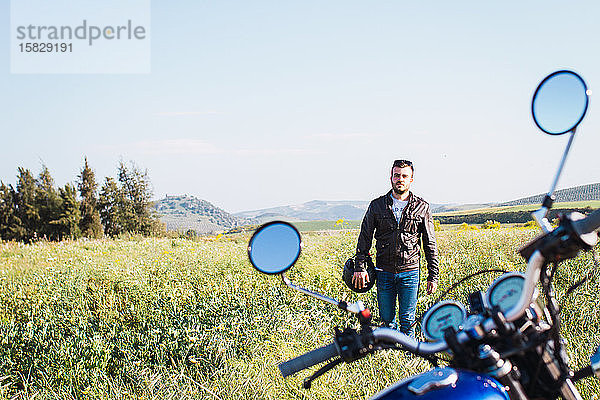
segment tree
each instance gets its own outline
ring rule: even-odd
[[[135,232],[145,234],[150,234],[152,230],[152,217],[149,209],[152,192],[149,178],[147,170],[141,171],[132,163],[128,169],[121,160],[118,169],[118,177],[123,192],[124,200],[124,211],[127,217],[127,227],[129,232]]]
[[[37,236],[37,232],[40,225],[40,218],[38,210],[36,206],[36,181],[29,170],[19,167],[17,172],[19,172],[16,189],[16,194],[17,216],[20,220],[24,229],[24,236],[21,238],[27,242],[34,240]]]
[[[118,176],[116,181],[112,178],[106,178],[105,182],[101,189],[99,200],[100,217],[106,234],[112,236],[122,233],[139,233],[145,235],[156,234],[164,231],[164,226],[151,211],[151,202],[152,192],[147,170],[141,171],[132,162],[128,168],[121,160],[118,167]]]
[[[78,178],[78,188],[81,199],[80,208],[81,217],[80,226],[81,234],[86,237],[94,238],[98,238],[102,236],[102,226],[100,216],[98,209],[98,200],[96,196],[97,186],[94,172],[88,165],[87,157],[85,157],[84,166]]]
[[[59,239],[63,239],[67,238],[74,239],[81,237],[81,232],[79,226],[81,218],[80,211],[80,205],[76,198],[77,194],[75,187],[71,184],[67,183],[65,187],[59,189],[62,206],[58,220],[52,221],[52,225],[56,226],[57,230],[59,233]]]
[[[0,239],[5,240],[21,240],[25,234],[25,230],[20,219],[17,215],[17,194],[12,185],[6,185],[2,182],[0,182]]]
[[[36,230],[38,236],[46,238],[50,240],[55,240],[59,239],[60,235],[52,221],[56,221],[60,216],[62,205],[62,200],[55,188],[53,179],[47,167],[43,164],[42,170],[36,182],[35,206],[39,216],[39,224]]]
[[[110,177],[106,177],[105,182],[102,187],[99,196],[99,213],[105,234],[112,236],[125,232],[125,223],[122,210],[123,206],[123,197],[120,189],[114,179]]]

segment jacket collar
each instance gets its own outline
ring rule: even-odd
[[[386,195],[385,198],[386,206],[391,207],[393,202],[391,197],[392,193],[392,192],[391,188]],[[409,191],[409,194],[407,198],[407,206],[411,204],[414,200],[414,197],[412,191]]]

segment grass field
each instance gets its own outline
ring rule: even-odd
[[[344,220],[340,224],[336,221],[306,221],[292,222],[293,225],[302,233],[321,231],[342,231],[359,229],[362,221],[356,220]],[[461,228],[461,224],[441,224],[440,226],[441,230],[457,230]],[[523,226],[522,223],[508,223],[500,225],[505,228],[509,228]],[[478,227],[482,224],[470,224]],[[354,233],[357,237],[358,232]]]
[[[307,232],[327,230],[337,230],[358,229],[360,228],[361,220],[348,220],[330,221],[325,220],[321,221],[305,221],[291,222],[301,232]]]
[[[30,244],[0,243],[0,397],[31,399],[75,398],[144,399],[158,398],[173,399],[364,399],[398,380],[429,368],[428,363],[409,354],[385,352],[338,368],[316,381],[308,391],[299,388],[308,371],[286,380],[279,376],[276,364],[331,341],[333,327],[355,324],[345,313],[283,287],[277,277],[261,275],[252,269],[246,257],[247,234],[195,240],[141,238]],[[517,228],[473,231],[443,231],[438,234],[442,290],[466,274],[486,267],[520,271],[526,267],[515,250],[536,232]],[[573,367],[582,367],[600,342],[599,277],[597,271],[589,282],[564,302],[564,292],[569,283],[594,269],[590,253],[563,264],[557,275],[557,298],[564,303],[563,323]],[[289,275],[295,282],[337,298],[364,301],[377,315],[374,291],[360,296],[347,291],[340,280],[340,266],[354,251],[357,230],[305,233],[303,255]],[[468,292],[486,287],[499,274],[484,274],[448,296],[464,302]],[[587,399],[600,391],[599,382],[589,379],[578,385]],[[431,305],[435,296],[420,295],[419,315]]]

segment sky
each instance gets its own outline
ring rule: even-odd
[[[150,1],[149,6],[149,68],[143,73],[11,73],[11,2],[0,2],[1,27],[0,112],[0,181],[15,184],[18,166],[28,168],[37,175],[44,163],[59,186],[76,180],[86,156],[100,184],[105,176],[114,176],[120,159],[148,170],[155,198],[180,194],[197,196],[231,212],[302,203],[311,200],[371,200],[390,189],[389,170],[394,159],[410,159],[416,164],[413,191],[431,203],[472,203],[506,201],[549,190],[568,136],[547,136],[537,129],[530,115],[531,98],[538,83],[552,71],[567,68],[580,73],[592,91],[588,113],[578,129],[558,189],[600,181],[600,110],[596,107],[594,88],[600,96],[600,1],[413,2],[401,1],[182,1]]]

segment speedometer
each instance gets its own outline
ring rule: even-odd
[[[423,333],[428,340],[435,341],[443,339],[445,330],[452,326],[457,331],[459,330],[466,319],[466,310],[464,306],[457,302],[448,300],[438,303],[428,310],[423,319],[422,326]]]
[[[517,303],[523,290],[525,278],[524,274],[517,272],[510,272],[503,275],[496,279],[488,289],[486,293],[486,300],[489,307],[491,308],[497,305],[503,313],[515,306]]]

